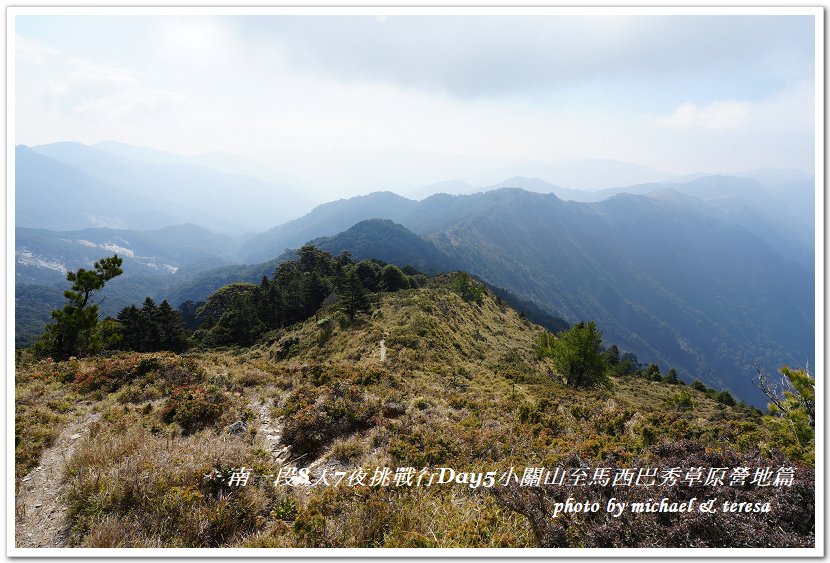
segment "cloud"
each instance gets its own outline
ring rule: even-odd
[[[785,132],[797,132],[810,136],[815,125],[814,107],[815,103],[815,89],[812,80],[804,80],[785,87],[757,101],[737,100],[721,100],[702,105],[686,101],[679,104],[671,114],[653,117],[649,120],[658,128],[682,130],[709,130],[715,132],[743,131],[768,134],[775,136]]]
[[[131,131],[137,127],[154,128],[161,126],[173,127],[179,122],[180,114],[192,104],[191,97],[160,84],[155,70],[147,67],[133,67],[121,60],[111,61],[104,58],[112,53],[101,53],[98,58],[74,56],[78,49],[58,49],[18,34],[16,38],[16,90],[18,123],[24,128],[42,131],[51,127],[54,131],[49,137],[62,137],[61,131],[74,131],[74,137],[82,139],[101,128],[110,128],[105,138],[117,138],[117,131]]]
[[[722,101],[716,101],[701,107],[690,102],[681,103],[671,115],[665,116],[659,116],[654,119],[654,123],[659,126],[681,129],[700,128],[704,129],[725,130],[735,129],[744,125],[751,114],[753,109],[753,104],[745,101],[726,100]]]
[[[157,89],[148,92],[130,93],[124,93],[116,96],[102,97],[82,101],[72,107],[72,113],[80,118],[96,120],[109,120],[120,119],[160,121],[165,121],[175,117],[176,113],[183,107],[192,103],[188,97],[178,93],[162,89]]]
[[[71,58],[64,63],[70,72],[67,79],[69,83],[81,84],[92,83],[98,86],[103,86],[122,87],[137,84],[139,80],[136,73],[124,68],[103,64],[96,63],[88,60],[77,58]]]
[[[683,102],[671,113],[659,116],[642,116],[643,130],[650,137],[631,144],[643,151],[643,140],[652,142],[651,153],[668,167],[689,172],[700,170],[730,172],[762,167],[797,168],[811,171],[814,167],[815,102],[815,86],[811,79],[786,86],[764,98],[754,101],[722,100],[706,104]]]
[[[227,24],[217,17],[172,17],[161,19],[158,26],[158,40],[156,46],[157,57],[170,63],[176,63],[190,66],[207,67],[232,60],[238,49],[237,39]]]
[[[288,61],[298,70],[322,73],[345,81],[362,80],[392,83],[403,87],[442,92],[462,99],[522,95],[537,96],[597,81],[625,82],[648,79],[663,82],[672,77],[716,76],[737,81],[754,73],[771,80],[785,74],[813,72],[813,23],[810,17],[717,16],[389,16],[382,20],[371,17],[346,16],[342,17],[279,17],[237,20],[240,32],[266,43],[279,43]],[[764,84],[756,80],[753,86],[764,94]]]
[[[17,83],[19,95],[25,93],[19,89],[24,86],[26,97],[39,96],[49,107],[60,108],[69,111],[80,104],[88,103],[114,96],[142,86],[142,73],[123,66],[99,62],[77,57],[65,57],[58,49],[38,48],[35,52],[28,48],[17,52]],[[40,63],[32,64],[27,58],[34,52],[39,53]],[[18,37],[22,44],[30,43],[25,38]]]
[[[36,65],[42,65],[48,60],[58,56],[60,54],[59,50],[48,46],[27,37],[16,34],[15,41],[15,54],[18,62],[28,63],[32,63]]]
[[[334,189],[382,187],[392,180],[429,183],[483,169],[488,162],[552,161],[585,157],[625,160],[677,171],[747,169],[759,166],[810,167],[815,123],[813,20],[800,17],[642,17],[394,16],[361,16],[117,17],[104,22],[82,18],[31,19],[27,28],[38,41],[19,36],[15,82],[16,142],[32,144],[62,140],[93,142],[110,139],[183,153],[222,151],[246,154],[269,148],[279,155],[305,149],[313,158],[286,157],[273,167],[315,183],[323,174]],[[401,147],[443,155],[417,168],[410,156],[392,159],[385,151]],[[381,151],[377,164],[353,159],[353,151]],[[345,157],[334,165],[327,151],[342,151]]]

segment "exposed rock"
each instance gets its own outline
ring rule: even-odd
[[[247,426],[245,422],[241,420],[239,420],[230,425],[229,430],[230,434],[239,434],[247,432]]]
[[[387,418],[395,418],[402,415],[406,413],[406,407],[401,403],[393,401],[388,401],[383,404],[382,411],[383,416]]]

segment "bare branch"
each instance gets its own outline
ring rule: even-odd
[[[782,414],[786,414],[788,411],[783,404],[784,398],[782,390],[789,387],[789,383],[786,379],[782,377],[780,383],[775,384],[771,375],[766,372],[766,370],[756,363],[755,366],[757,374],[752,380],[753,384],[777,407]]]

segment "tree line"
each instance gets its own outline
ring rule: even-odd
[[[429,279],[426,275],[408,266],[403,268],[374,259],[354,261],[348,251],[335,256],[307,244],[298,250],[297,259],[278,264],[271,280],[264,276],[259,285],[241,282],[229,284],[216,291],[203,303],[184,302],[177,311],[165,300],[158,304],[148,296],[141,307],[131,305],[120,311],[114,319],[98,320],[98,304],[93,300],[105,283],[122,273],[122,259],[115,255],[95,263],[92,270],[82,269],[66,274],[73,287],[63,294],[68,301],[64,309],[52,311],[52,320],[33,349],[37,354],[58,360],[92,355],[106,349],[148,352],[167,350],[179,353],[194,345],[213,346],[251,346],[266,332],[287,327],[306,320],[315,314],[325,305],[334,305],[350,322],[371,310],[374,294],[424,286]]]
[[[334,256],[307,244],[299,250],[297,259],[279,264],[272,278],[263,277],[260,284],[232,283],[217,290],[202,304],[187,302],[175,311],[166,300],[158,305],[148,296],[140,308],[132,305],[121,310],[116,317],[99,321],[97,296],[107,282],[122,274],[122,259],[116,255],[96,261],[91,270],[82,268],[65,276],[73,285],[63,294],[67,301],[63,308],[52,311],[52,319],[33,348],[36,355],[57,360],[93,355],[105,349],[150,352],[166,350],[179,353],[196,344],[205,346],[252,345],[266,332],[281,329],[306,320],[328,305],[336,307],[350,323],[360,315],[371,311],[374,294],[425,286],[430,278],[410,267],[402,268],[373,259],[355,262],[348,251]],[[540,337],[536,349],[539,358],[550,358],[567,385],[575,387],[608,386],[610,376],[632,375],[654,381],[685,385],[673,368],[663,377],[657,364],[641,365],[633,353],[621,353],[616,345],[603,348],[602,334],[593,322],[583,321],[555,335],[545,330]],[[784,445],[795,443],[810,457],[815,421],[814,379],[807,370],[780,369],[784,377],[779,385],[770,382],[771,378],[760,370],[757,385],[771,400],[769,411]],[[463,271],[450,275],[448,287],[472,303],[480,303],[487,287]],[[696,380],[689,386],[726,405],[735,405],[736,401],[728,391],[717,391]]]

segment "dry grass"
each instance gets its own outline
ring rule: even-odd
[[[76,545],[107,547],[138,547],[152,545],[174,547],[213,547],[225,545],[261,526],[267,517],[272,501],[270,484],[259,482],[243,487],[226,486],[228,470],[245,466],[260,475],[275,472],[270,458],[256,453],[244,438],[208,430],[186,437],[154,433],[135,416],[124,416],[120,420],[98,425],[79,447],[67,466],[68,483],[66,497],[70,518],[73,523],[72,540]],[[215,469],[225,476],[211,480],[206,478]]]
[[[434,288],[384,294],[376,311],[350,324],[338,313],[325,312],[336,321],[325,336],[314,319],[279,334],[279,339],[257,348],[201,352],[184,358],[170,354],[136,354],[64,364],[19,364],[17,378],[18,470],[29,468],[79,400],[94,400],[104,415],[78,447],[67,468],[67,497],[73,545],[108,547],[238,546],[247,547],[474,547],[526,547],[535,541],[526,519],[498,505],[489,493],[461,487],[434,489],[382,488],[287,490],[262,481],[234,489],[206,481],[203,475],[245,465],[259,474],[276,474],[276,462],[255,434],[259,403],[282,425],[299,465],[352,467],[448,465],[466,471],[559,464],[575,454],[587,462],[635,460],[653,445],[683,438],[705,442],[710,448],[729,445],[745,451],[761,448],[769,433],[748,412],[719,404],[691,389],[694,409],[674,412],[665,407],[679,387],[631,378],[614,378],[612,389],[571,389],[558,382],[548,362],[537,360],[534,349],[540,330],[486,294],[480,304],[468,303],[448,289]],[[202,399],[201,387],[221,408],[188,426],[164,415],[172,397]],[[252,430],[237,436],[226,432],[227,424],[246,419]],[[387,362],[380,363],[380,339],[386,340]],[[275,357],[284,350],[291,352],[281,361]]]
[[[15,478],[20,479],[37,466],[42,452],[53,443],[69,419],[75,411],[80,398],[72,387],[66,384],[74,375],[74,371],[80,366],[80,362],[70,362],[56,363],[50,360],[35,362],[27,357],[19,357],[16,368],[15,383]]]

